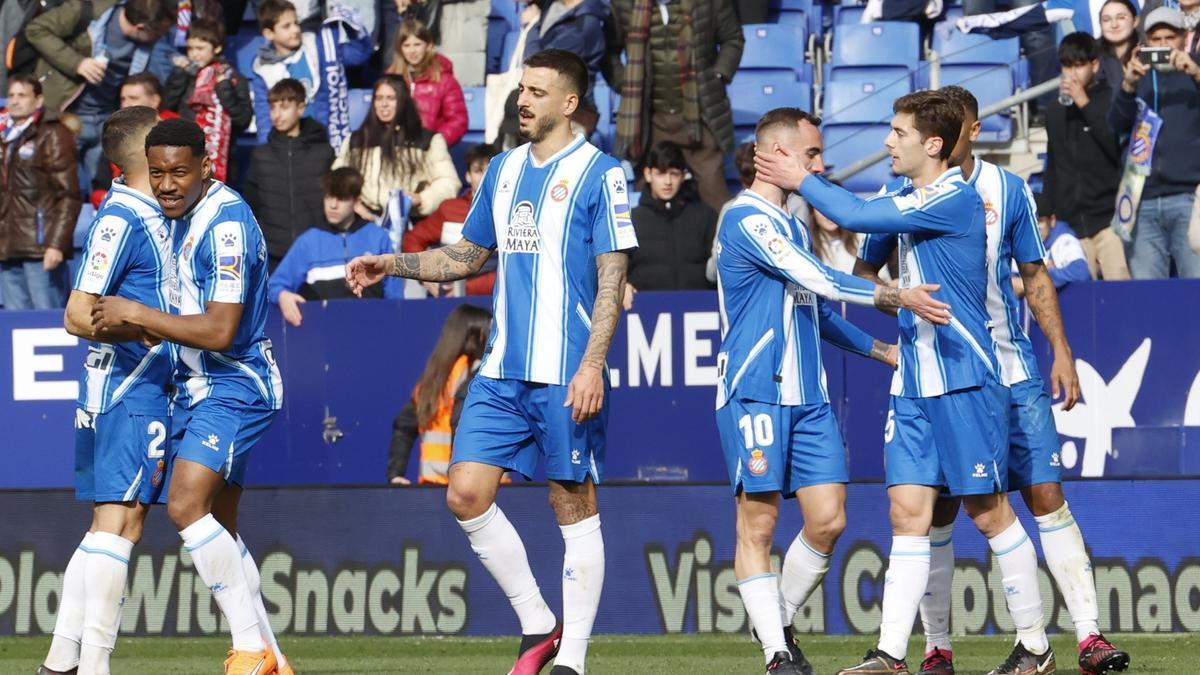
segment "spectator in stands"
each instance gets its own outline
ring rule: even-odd
[[[1146,0],[1143,6],[1142,14],[1146,15],[1161,6],[1169,6],[1176,5],[1183,15],[1183,22],[1185,29],[1184,45],[1181,49],[1186,52],[1194,55],[1200,53],[1200,0],[1179,0],[1175,1],[1153,0]]]
[[[1020,46],[1029,63],[1029,77],[1032,85],[1040,84],[1058,75],[1057,61],[1055,53],[1055,40],[1054,29],[1051,25],[1034,30],[1022,30],[1020,36]],[[996,0],[964,0],[963,4],[964,14],[969,16],[996,12],[1000,3]],[[1038,4],[1044,0],[1014,0],[1004,5],[1018,8]],[[1037,103],[1041,106],[1049,105],[1053,98],[1052,92],[1037,98]]]
[[[1168,277],[1172,260],[1179,277],[1200,278],[1200,255],[1188,245],[1188,231],[1200,177],[1200,79],[1200,67],[1192,56],[1182,50],[1186,31],[1183,15],[1178,9],[1160,7],[1145,16],[1146,47],[1170,48],[1168,67],[1150,66],[1141,62],[1137,50],[1124,69],[1124,79],[1108,114],[1109,125],[1123,138],[1131,135],[1139,119],[1138,98],[1162,120],[1158,131],[1149,134],[1148,144],[1153,154],[1150,175],[1145,179],[1131,241],[1127,248],[1129,269],[1135,279]]]
[[[469,149],[465,156],[467,192],[457,198],[445,200],[432,214],[416,223],[411,230],[405,233],[401,242],[401,250],[406,253],[415,253],[457,243],[462,237],[462,231],[473,194],[478,189],[492,158],[499,152],[493,145],[479,144]],[[496,275],[497,254],[493,253],[476,275],[467,278],[463,289],[466,295],[488,295],[492,293]],[[423,282],[424,286],[431,296],[438,297],[453,294],[454,283],[438,285],[432,282]]]
[[[856,233],[843,229],[819,211],[810,207],[809,216],[806,220],[809,226],[812,252],[819,259],[828,266],[844,273],[851,274],[858,254],[859,237]]]
[[[1130,278],[1123,243],[1111,228],[1123,160],[1116,136],[1106,122],[1113,94],[1108,82],[1097,78],[1100,68],[1100,46],[1089,33],[1077,32],[1066,36],[1058,48],[1062,72],[1060,94],[1071,97],[1073,104],[1066,106],[1056,100],[1047,109],[1048,142],[1044,177],[1043,208],[1038,212],[1069,226],[1081,240],[1090,273],[1108,280],[1122,280]],[[1110,2],[1106,7],[1122,6]]]
[[[409,84],[411,96],[415,103],[425,128],[440,134],[450,148],[460,141],[468,128],[468,115],[462,89],[455,77],[451,61],[438,53],[430,30],[418,20],[408,19],[400,24],[394,45],[395,57],[387,72],[399,75]]]
[[[0,161],[4,167],[0,174],[0,280],[6,309],[51,309],[64,307],[69,286],[66,258],[71,257],[73,235],[81,204],[74,140],[71,132],[60,122],[56,111],[45,109],[42,83],[27,73],[10,75],[7,92],[7,108],[0,110]]]
[[[248,128],[253,119],[253,109],[247,79],[239,74],[223,55],[225,40],[224,27],[215,20],[199,18],[192,22],[187,35],[187,57],[178,56],[165,88],[165,105],[187,119],[195,121],[205,130],[207,154],[212,162],[214,179],[230,182],[234,168],[232,158],[236,135]]]
[[[411,198],[414,219],[435,212],[444,200],[454,197],[462,187],[443,137],[438,133],[424,129],[405,82],[399,75],[384,75],[375,84],[371,109],[365,122],[342,148],[335,162],[334,167],[355,166],[366,179],[357,213],[367,220],[378,220],[383,212],[392,190],[401,190]]]
[[[533,24],[526,41],[524,59],[542,50],[553,48],[563,49],[579,55],[587,66],[589,77],[589,91],[586,99],[591,99],[591,88],[595,83],[596,77],[606,65],[607,39],[610,32],[611,11],[606,0],[534,0],[528,3],[521,16],[522,26]]]
[[[1045,263],[1049,274],[1056,288],[1060,290],[1069,283],[1094,279],[1084,255],[1086,251],[1069,227],[1055,220],[1052,215],[1041,215],[1047,212],[1048,206],[1043,193],[1034,193],[1039,214],[1038,221],[1039,232],[1047,252]],[[1015,273],[1012,277],[1013,288],[1018,297],[1024,297],[1024,286],[1022,277]]]
[[[421,440],[419,483],[447,485],[451,453],[451,441],[466,397],[467,389],[479,366],[489,335],[492,315],[488,310],[462,303],[451,310],[443,326],[437,342],[411,397],[394,422],[387,472],[389,482],[394,485],[410,485],[411,481],[405,477],[413,444],[419,434]]]
[[[251,73],[246,74],[252,91],[257,138],[260,143],[265,142],[271,129],[268,93],[274,84],[285,78],[295,79],[304,85],[307,95],[306,114],[328,128],[330,115],[330,92],[328,86],[323,86],[322,74],[335,60],[345,66],[354,66],[363,63],[373,50],[369,33],[344,42],[335,40],[335,55],[329,55],[319,46],[315,33],[303,32],[294,4],[285,0],[263,0],[257,9],[258,24],[262,35],[266,41],[254,59]]]
[[[88,185],[101,161],[100,132],[104,118],[119,108],[119,85],[129,76],[148,70],[163,78],[169,70],[169,44],[163,49],[154,48],[176,19],[176,3],[172,0],[97,0],[85,3],[81,0],[66,0],[62,4],[39,15],[27,24],[25,36],[40,56],[33,72],[44,88],[46,109],[54,112],[70,111],[78,117],[82,129],[75,140],[76,152],[82,163],[84,185]]]
[[[693,169],[703,202],[718,210],[729,198],[723,170],[725,154],[734,152],[732,112],[725,88],[737,71],[744,45],[744,38],[731,0],[613,0],[613,13],[616,29],[608,49],[614,88],[621,92],[615,153],[636,163],[644,160],[647,151],[661,141],[672,141],[682,146],[687,164]],[[626,53],[627,66],[621,64],[621,51]]]
[[[463,86],[483,86],[485,73],[488,17],[491,11],[491,0],[394,0],[400,16],[411,16],[416,9],[416,16],[433,30],[435,41],[443,55],[455,64],[457,78]]]
[[[322,225],[322,180],[334,162],[334,153],[327,139],[326,128],[312,118],[304,117],[306,92],[302,84],[295,79],[287,78],[275,83],[268,95],[272,128],[267,142],[254,148],[243,192],[261,227],[267,248],[269,270],[274,270],[297,238],[312,227]]]
[[[650,290],[708,289],[714,287],[705,277],[705,265],[712,249],[717,227],[717,212],[690,195],[693,186],[684,184],[688,170],[681,147],[665,140],[655,145],[647,155],[643,171],[646,188],[641,195],[640,204],[632,210],[632,219],[640,247],[630,256],[627,293]]]
[[[319,225],[306,231],[297,238],[279,265],[270,275],[268,286],[268,298],[279,306],[286,321],[292,326],[299,327],[303,321],[300,306],[308,300],[329,300],[355,297],[346,282],[344,265],[356,256],[393,253],[390,237],[382,228],[359,217],[354,210],[363,186],[363,178],[356,169],[344,167],[330,172],[322,180],[324,218]],[[387,298],[400,298],[402,287],[398,278],[390,278],[366,291],[362,297]]]
[[[153,73],[143,72],[126,78],[119,88],[120,109],[136,106],[147,106],[159,111],[159,120],[179,117],[174,111],[162,109],[162,94],[160,81]],[[89,200],[93,207],[98,209],[109,189],[113,179],[121,174],[119,167],[115,164],[106,160],[99,163],[91,179],[91,194]]]
[[[1138,11],[1131,0],[1107,0],[1102,6],[1099,14],[1101,37],[1099,41],[1101,52],[1099,77],[1108,84],[1112,93],[1116,91],[1123,79],[1123,71],[1138,43],[1137,24]]]

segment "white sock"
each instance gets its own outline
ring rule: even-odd
[[[259,632],[263,640],[275,655],[278,666],[282,667],[288,663],[279,646],[269,620],[261,594],[261,574],[240,533],[235,537],[241,553],[241,559],[247,583],[247,589],[257,615]]]
[[[79,670],[92,675],[107,675],[110,671],[109,660],[116,643],[129,563],[133,542],[108,532],[94,532],[89,543],[84,568],[85,601]]]
[[[513,525],[495,503],[485,513],[473,519],[458,522],[466,534],[474,552],[505,593],[518,616],[523,635],[537,635],[549,633],[554,630],[556,623],[555,617],[544,601],[529,565],[525,548]]]
[[[906,658],[908,643],[919,606],[927,585],[930,568],[930,536],[893,536],[883,595],[881,628],[878,648],[894,658],[902,660]]]
[[[1075,627],[1078,642],[1082,642],[1090,635],[1099,634],[1097,596],[1092,567],[1086,551],[1082,534],[1065,502],[1058,510],[1048,515],[1036,517],[1043,552],[1049,569],[1060,591],[1063,595]]]
[[[780,580],[780,590],[783,627],[790,626],[799,607],[807,601],[813,591],[818,587],[829,568],[831,555],[818,552],[805,540],[803,529],[792,542],[784,558]]]
[[[926,654],[936,648],[946,651],[951,651],[950,630],[950,615],[951,593],[954,570],[954,551],[952,539],[953,524],[945,526],[930,528],[930,567],[926,591],[920,603],[920,613],[926,638]]]
[[[997,557],[1009,611],[1014,623],[1019,641],[1033,654],[1044,654],[1049,647],[1044,627],[1044,616],[1039,584],[1036,551],[1019,520],[1015,520],[1011,526],[998,535],[988,540],[992,551]]]
[[[266,648],[259,631],[258,618],[248,591],[246,578],[238,545],[229,533],[210,513],[179,532],[185,546],[191,556],[197,573],[213,593],[213,597],[230,625],[234,649],[239,651],[260,652]]]
[[[555,664],[569,667],[582,675],[585,671],[585,663],[589,640],[600,600],[605,571],[605,555],[599,515],[597,514],[576,523],[560,527],[565,545],[563,565],[563,633]]]
[[[88,554],[86,550],[90,545],[92,535],[89,531],[84,537],[70,559],[64,573],[61,593],[51,646],[43,664],[46,668],[56,671],[67,671],[77,667],[79,663],[86,597],[85,592],[85,562]]]
[[[757,634],[764,654],[765,662],[769,663],[777,652],[787,652],[788,648],[784,636],[780,612],[780,597],[778,576],[773,573],[762,573],[737,582],[737,586],[752,626]]]

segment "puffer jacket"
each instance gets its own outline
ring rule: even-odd
[[[0,260],[41,259],[47,246],[57,248],[68,258],[72,256],[74,228],[81,209],[74,136],[53,112],[44,112],[42,118],[34,123],[10,144],[0,143],[0,156],[4,157],[0,169]]]
[[[692,22],[692,35],[691,56],[697,77],[700,118],[713,134],[721,150],[726,154],[734,152],[734,128],[731,108],[725,87],[733,78],[740,63],[745,41],[732,0],[695,0]],[[621,62],[635,0],[612,0],[614,30],[608,44],[609,71],[614,76],[611,83],[615,91],[621,90],[625,67]],[[646,54],[645,97],[640,103],[647,120],[642,126],[643,147],[648,149],[651,126],[648,119],[649,98],[652,94],[651,56]],[[659,45],[652,40],[647,49],[674,49],[674,45]],[[625,157],[629,148],[617,147],[614,154]],[[655,8],[652,21],[658,20],[658,13]]]
[[[462,88],[454,76],[453,65],[450,60],[439,54],[437,59],[441,69],[439,79],[435,82],[428,71],[416,76],[410,83],[410,92],[416,104],[424,127],[429,130],[441,134],[447,145],[451,147],[458,143],[465,134],[468,126],[468,115]]]
[[[640,246],[631,256],[628,272],[628,282],[638,290],[672,290],[709,289],[714,286],[705,277],[705,267],[712,248],[717,226],[717,213],[702,202],[683,193],[691,187],[687,185],[672,201],[666,202],[653,197],[649,189],[642,193],[639,205],[632,210],[632,220]]]

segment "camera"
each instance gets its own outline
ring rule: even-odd
[[[1171,48],[1161,47],[1159,48],[1142,48],[1139,53],[1139,59],[1145,64],[1155,66],[1169,66],[1169,57]]]

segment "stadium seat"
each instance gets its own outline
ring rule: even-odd
[[[887,122],[893,114],[892,105],[895,100],[911,91],[908,82],[889,79],[878,81],[868,77],[844,78],[825,85],[821,115],[827,121],[833,123],[878,123]]]
[[[834,25],[860,24],[862,16],[865,10],[865,6],[845,6],[839,5],[833,7],[833,21]]]
[[[940,82],[942,86],[955,84],[964,87],[973,93],[977,99],[981,109],[1010,96],[1014,93],[1014,76],[1011,68],[1005,65],[951,65],[941,66]],[[983,119],[979,143],[1002,143],[1011,140],[1013,132],[1011,115],[1006,112],[992,115]]]
[[[940,62],[944,64],[1003,64],[1015,68],[1020,58],[1019,38],[996,40],[983,35],[961,33],[957,30],[949,31],[944,39],[941,30],[935,30],[931,49],[937,53]]]
[[[601,80],[594,85],[593,96],[599,115],[595,131],[593,135],[593,142],[603,151],[608,152],[612,150],[615,134],[615,117],[613,103],[614,94],[610,87]]]
[[[507,64],[502,62],[505,39],[510,29],[508,22],[502,17],[488,16],[485,50],[485,68],[487,74],[495,74],[503,71]]]
[[[797,23],[796,15],[802,13],[806,18],[806,24],[809,34],[818,35],[822,32],[823,10],[823,5],[816,3],[811,0],[772,0],[770,4],[770,10],[779,12],[778,23]],[[786,20],[784,15],[789,16]]]
[[[469,132],[483,132],[485,128],[485,88],[481,86],[479,87],[463,87],[463,93],[468,115],[468,126],[467,128]]]
[[[511,31],[505,34],[502,45],[501,54],[498,72],[504,72],[512,58],[520,33],[519,31]]]
[[[365,121],[368,114],[373,96],[373,89],[353,89],[348,92],[349,100],[350,125],[352,130],[356,130],[360,128]]]
[[[883,149],[883,143],[890,130],[889,124],[824,124],[822,130],[825,145],[824,158],[827,168],[827,172],[848,167],[857,161]],[[894,178],[886,158],[843,181],[843,186],[856,193],[875,193],[884,184]]]
[[[794,24],[781,25],[777,24],[748,24],[743,27],[745,46],[738,71],[759,70],[802,72],[807,47],[805,26]]]
[[[812,111],[811,88],[807,82],[791,81],[782,78],[772,83],[744,83],[736,80],[727,86],[727,93],[731,104],[735,134],[735,141],[740,143],[753,133],[759,119],[766,111],[780,107],[795,107],[808,111]]]
[[[844,67],[867,66],[903,66],[911,71],[916,69],[920,59],[920,43],[918,24],[906,22],[876,22],[871,24],[835,25],[833,35],[833,49],[830,62],[834,70]]]
[[[522,9],[521,4],[514,0],[491,0],[490,7],[489,18],[496,18],[504,20],[508,25],[508,30],[520,30],[520,20],[519,16]]]

